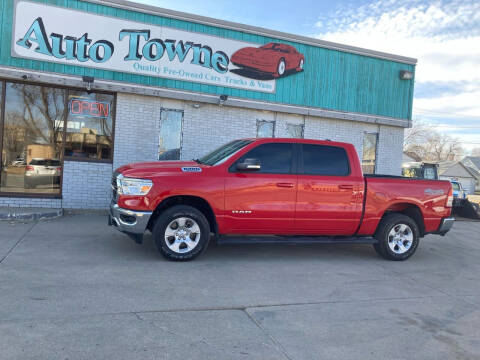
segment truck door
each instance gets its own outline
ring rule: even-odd
[[[227,228],[229,233],[272,234],[284,234],[293,231],[295,206],[297,187],[297,176],[294,172],[294,148],[292,143],[276,143],[260,144],[248,152],[231,165],[227,171],[225,185],[225,211]],[[257,164],[261,167],[255,170],[242,170],[236,165],[244,163]]]
[[[295,228],[299,234],[334,235],[353,235],[359,224],[362,210],[363,190],[364,183],[363,176],[352,176],[347,151],[343,147],[308,144],[303,144],[299,146],[300,150],[298,189],[295,222]]]

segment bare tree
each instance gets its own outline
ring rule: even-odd
[[[64,120],[66,117],[68,109],[64,106],[66,99],[66,94],[65,90],[60,89],[26,85],[22,84],[14,84],[13,87],[21,94],[24,105],[23,112],[22,121],[32,134],[38,141],[42,143],[54,145],[59,137],[58,135],[63,129]]]
[[[439,132],[431,125],[421,121],[417,121],[412,128],[405,130],[404,151],[407,152],[416,154],[423,161],[430,161],[435,162],[449,160],[460,160],[464,153],[460,140],[449,135]]]
[[[405,130],[404,139],[404,151],[405,151],[412,146],[414,147],[419,144],[422,144],[423,142],[434,130],[432,126],[422,121],[417,119],[414,123],[412,127]]]

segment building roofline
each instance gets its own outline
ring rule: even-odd
[[[188,21],[233,30],[276,38],[282,40],[295,42],[349,53],[388,60],[412,65],[416,65],[418,59],[378,51],[347,45],[317,39],[305,36],[297,35],[269,29],[233,22],[202,16],[182,12],[134,2],[123,0],[82,0],[82,1],[134,11]]]
[[[458,164],[466,170],[466,172],[470,174],[472,178],[476,179],[477,177],[469,168],[469,167],[463,164],[461,160],[459,161],[445,161],[447,162],[451,162],[450,166],[444,169],[444,170],[441,174],[439,168],[439,175],[442,175],[447,171],[454,166]],[[437,163],[440,165],[442,162]],[[448,176],[452,176],[450,175],[445,175]]]
[[[476,173],[475,169],[473,169],[470,167],[464,164],[460,161],[460,163],[466,170],[469,173],[476,179],[480,179],[480,174],[478,173]]]

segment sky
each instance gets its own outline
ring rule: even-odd
[[[423,1],[419,0],[327,0],[251,0],[231,1],[205,0],[201,1],[183,0],[135,0],[139,2],[180,11],[287,32],[369,49],[417,58],[413,111],[413,120],[433,124],[436,129],[459,139],[467,151],[480,147],[480,0]]]

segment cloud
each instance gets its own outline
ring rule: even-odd
[[[472,125],[468,138],[469,143],[480,143],[480,1],[437,1],[427,3],[415,0],[398,1],[392,0],[379,0],[356,8],[340,6],[330,18],[320,18],[317,37],[326,40],[417,58],[418,62],[416,70],[416,87],[419,91],[419,97],[416,90],[413,115],[435,123],[447,121],[451,124],[456,121]],[[476,135],[477,141],[472,140]]]

